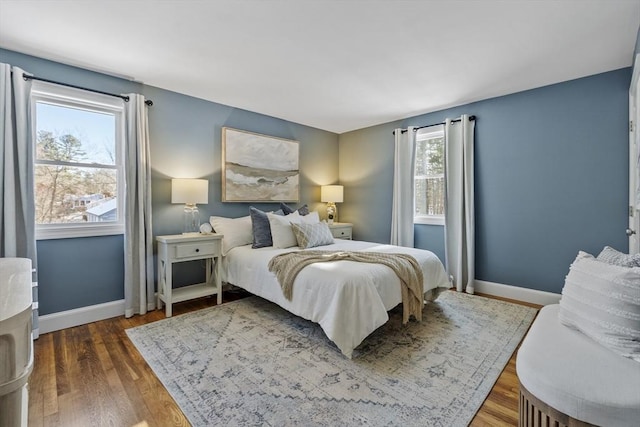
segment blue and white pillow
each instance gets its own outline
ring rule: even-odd
[[[298,247],[303,249],[315,247],[332,244],[334,243],[334,238],[327,224],[323,222],[319,222],[317,223],[291,223],[291,226],[296,238],[298,245]]]

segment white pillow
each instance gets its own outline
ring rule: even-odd
[[[253,242],[253,237],[251,217],[249,216],[237,218],[231,218],[212,216],[210,218],[210,223],[216,233],[219,233],[224,235],[222,242],[222,256],[226,255],[228,251],[235,247],[250,244]]]
[[[310,224],[319,223],[320,221],[318,212],[312,212],[304,216],[300,215],[298,211],[295,211],[287,216],[276,215],[272,213],[267,213],[269,220],[271,231],[273,246],[275,248],[287,248],[299,245],[298,244],[296,237],[291,227],[291,223],[305,223]]]
[[[640,254],[626,254],[619,251],[609,246],[605,246],[596,259],[600,261],[605,262],[609,264],[621,266],[626,267],[640,267]]]
[[[320,222],[319,213],[316,211],[311,212],[308,214],[303,216],[298,213],[298,211],[295,212],[302,217],[302,223],[312,224],[314,223],[318,223]]]
[[[640,267],[622,267],[605,263],[597,260],[591,255],[581,251],[571,266],[565,282],[560,303],[559,319],[561,323],[583,333],[600,344],[621,355],[640,362]]]

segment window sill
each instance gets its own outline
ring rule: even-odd
[[[433,225],[437,225],[444,226],[445,222],[444,217],[438,216],[417,216],[415,217],[414,218],[414,224]]]
[[[97,236],[120,235],[124,234],[124,224],[94,225],[83,224],[81,225],[62,225],[50,226],[44,225],[36,227],[35,235],[37,240],[61,239],[70,238],[95,237]]]

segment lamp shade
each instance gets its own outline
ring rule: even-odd
[[[189,204],[208,203],[208,180],[202,179],[171,179],[172,188],[171,201],[173,203],[184,203]]]
[[[325,186],[321,186],[321,202],[325,202],[342,203],[343,201],[343,185],[327,185]]]

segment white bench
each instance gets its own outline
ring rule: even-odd
[[[640,426],[640,363],[621,356],[602,346],[583,334],[561,324],[558,318],[559,305],[555,304],[542,308],[524,340],[517,354],[516,369],[520,384],[520,426],[587,426],[591,425],[608,426]]]

